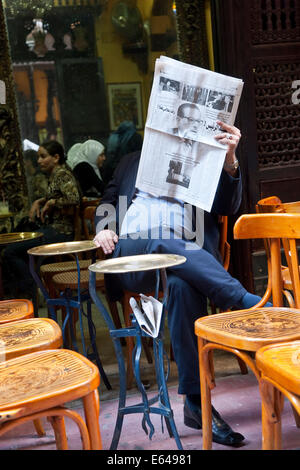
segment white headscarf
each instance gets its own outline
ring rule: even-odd
[[[102,179],[97,163],[98,156],[104,151],[104,146],[99,142],[91,139],[86,141],[82,144],[76,144],[72,146],[68,153],[68,160],[66,160],[70,165],[72,169],[80,163],[85,162],[89,163],[93,168],[99,178]],[[69,156],[70,151],[71,152],[70,158]],[[69,157],[70,159],[70,164],[69,162]]]
[[[78,157],[79,151],[82,145],[81,143],[76,143],[70,148],[67,154],[67,163],[70,167],[73,170],[75,166],[75,163]]]

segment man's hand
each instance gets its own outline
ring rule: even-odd
[[[104,254],[110,254],[114,251],[115,247],[115,245],[118,241],[118,237],[114,231],[110,230],[102,230],[95,236],[94,241],[97,246],[102,248]]]
[[[226,171],[232,175],[234,175],[236,171],[233,167],[234,163],[237,161],[235,153],[239,142],[241,137],[241,133],[239,129],[234,126],[231,126],[221,121],[217,121],[217,124],[221,127],[223,132],[215,136],[215,139],[222,144],[227,146],[227,151],[224,166],[225,171]]]

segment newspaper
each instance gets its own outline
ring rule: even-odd
[[[144,294],[140,294],[141,302],[141,306],[139,306],[135,299],[131,297],[129,302],[133,312],[140,327],[142,331],[155,339],[159,334],[162,316],[163,306],[161,302],[151,296],[145,296]]]
[[[211,209],[226,154],[226,147],[215,140],[214,136],[221,132],[217,120],[222,121],[230,125],[234,124],[243,86],[242,80],[217,73],[161,56],[156,60],[154,78],[149,104],[142,151],[136,182],[136,187],[155,196],[164,196],[173,197],[196,206],[207,211]]]

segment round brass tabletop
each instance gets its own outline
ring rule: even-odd
[[[0,219],[2,219],[9,218],[14,216],[14,213],[10,212],[0,212]]]
[[[172,254],[146,254],[144,255],[138,255],[114,258],[105,260],[99,261],[89,266],[89,270],[98,273],[123,273],[139,271],[144,271],[165,268],[182,264],[186,261],[186,257]]]
[[[35,239],[43,236],[43,233],[37,232],[13,232],[9,233],[6,233],[0,234],[0,245],[4,245],[13,243],[22,242],[22,241]]]
[[[85,240],[81,241],[74,241],[57,243],[47,244],[35,247],[28,250],[28,254],[38,256],[44,256],[59,255],[76,253],[91,250],[97,249],[98,248],[95,243],[91,240]]]

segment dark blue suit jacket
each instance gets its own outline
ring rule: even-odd
[[[231,215],[237,212],[241,203],[242,191],[242,182],[240,176],[236,178],[231,177],[227,172],[222,171],[211,212],[205,212],[204,227],[204,244],[203,248],[205,249],[217,258],[219,258],[218,248],[219,242],[218,215]],[[106,188],[101,201],[101,205],[106,204],[112,204],[116,209],[116,233],[119,234],[119,196],[127,196],[127,208],[130,206],[135,192],[135,185],[140,157],[140,151],[126,155],[122,158],[114,173],[113,178]],[[97,224],[104,216],[100,217],[96,214],[95,223]]]
[[[221,262],[220,255],[218,250],[219,240],[218,215],[230,215],[235,213],[239,208],[241,202],[242,190],[242,184],[240,176],[237,178],[233,178],[224,171],[222,171],[211,213],[204,212],[204,243],[203,248],[210,253]],[[127,155],[122,158],[115,171],[113,178],[107,186],[104,193],[99,207],[105,204],[112,204],[116,209],[116,232],[119,236],[120,225],[119,216],[119,196],[126,196],[127,200],[127,210],[131,203],[135,192],[135,185],[141,151],[138,151]],[[118,277],[114,275],[105,275],[107,293],[111,300],[119,300],[122,296],[122,286]],[[98,233],[97,225],[106,215],[99,216],[96,210],[95,225]]]

